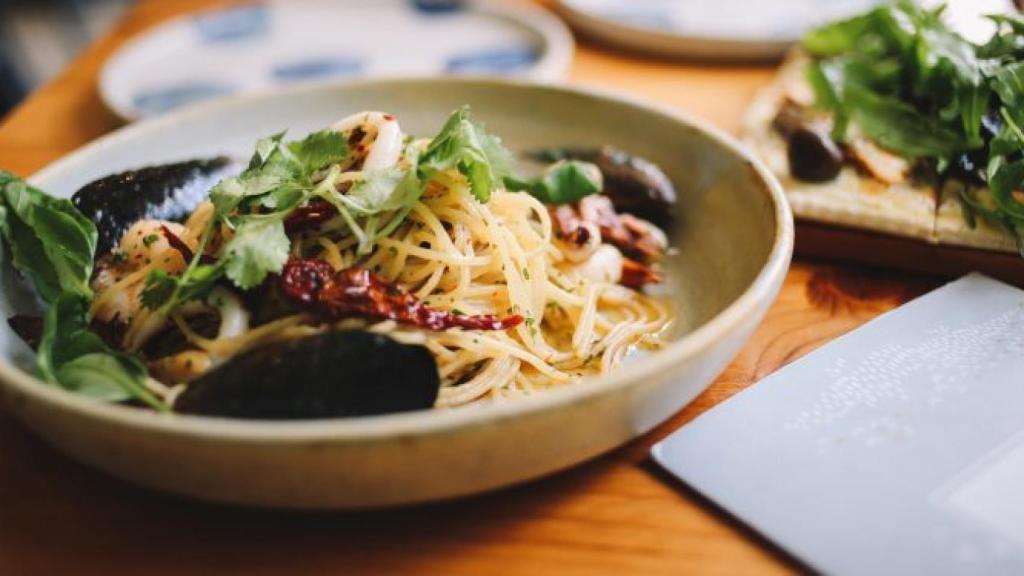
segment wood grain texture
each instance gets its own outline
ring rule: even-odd
[[[812,258],[827,258],[832,260],[902,270],[909,270],[951,279],[973,271],[981,272],[1017,286],[1024,286],[1024,260],[1019,253],[1003,252],[944,244],[933,244],[919,239],[894,236],[869,230],[843,227],[806,220],[798,220],[796,224],[797,239],[795,249],[797,255]]]
[[[542,575],[639,574],[786,574],[800,571],[800,567],[657,470],[648,459],[648,447],[686,422],[783,365],[889,309],[939,284],[937,280],[797,261],[763,326],[706,393],[655,431],[590,463],[530,484],[465,500],[407,509],[356,513],[292,514],[233,509],[179,500],[124,484],[62,457],[0,412],[0,574],[178,574],[182,573],[309,574],[521,574]],[[57,79],[36,93],[0,124],[0,166],[27,175],[82,144],[120,125],[102,106],[96,93],[96,76],[104,58],[126,40],[160,20],[214,4],[203,0],[148,1],[138,3],[113,32],[88,49]],[[734,132],[742,110],[755,88],[772,78],[771,67],[725,67],[662,61],[623,55],[582,42],[571,73],[571,81],[613,88],[673,106]]]

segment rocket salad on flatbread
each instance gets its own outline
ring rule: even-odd
[[[1012,251],[1024,245],[1024,58],[1024,18],[990,15],[997,31],[983,44],[972,43],[954,32],[943,20],[942,9],[928,10],[906,1],[883,5],[857,17],[824,26],[809,33],[783,65],[775,82],[758,94],[744,121],[745,138],[781,178],[798,217],[876,230],[946,244]]]

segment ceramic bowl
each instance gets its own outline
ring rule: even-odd
[[[64,197],[91,179],[127,168],[218,153],[246,156],[257,138],[286,128],[298,136],[363,108],[396,113],[406,133],[434,134],[451,111],[464,103],[514,150],[563,145],[594,146],[610,143],[655,161],[666,171],[681,194],[672,242],[679,252],[668,267],[670,294],[682,313],[677,338],[667,347],[633,362],[609,377],[593,379],[515,400],[450,409],[348,419],[282,423],[161,415],[135,408],[97,403],[40,382],[32,376],[32,354],[4,324],[0,329],[0,390],[9,410],[45,439],[71,456],[126,480],[177,494],[245,505],[292,508],[347,508],[395,505],[467,495],[535,478],[582,462],[640,435],[678,411],[711,383],[756,328],[780,287],[789,264],[793,241],[792,217],[780,186],[766,168],[719,131],[673,111],[607,93],[510,81],[474,79],[394,79],[304,87],[213,102],[126,127],[88,145],[32,176],[34,184]],[[32,311],[35,299],[5,261],[1,273],[0,314]]]

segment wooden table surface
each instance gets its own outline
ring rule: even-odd
[[[939,283],[935,279],[796,261],[765,323],[715,383],[688,407],[645,437],[572,470],[519,487],[455,502],[377,512],[300,514],[232,509],[175,499],[122,483],[63,457],[34,437],[0,410],[0,574],[206,574],[216,572],[255,574],[553,574],[770,574],[800,572],[801,567],[657,470],[647,455],[650,446],[704,411],[803,354]],[[0,166],[24,176],[121,124],[97,96],[97,74],[105,58],[124,41],[168,17],[213,4],[204,0],[147,0],[136,4],[114,30],[84,52],[68,69],[0,122]],[[569,82],[613,87],[670,105],[734,131],[739,117],[754,90],[771,78],[771,67],[718,66],[662,61],[617,53],[580,39]]]

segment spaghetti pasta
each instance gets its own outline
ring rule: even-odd
[[[147,241],[132,248],[149,252],[142,261],[106,257],[94,281],[93,317],[125,324],[121,349],[144,354],[150,339],[163,330],[176,330],[187,345],[170,356],[148,357],[153,395],[178,395],[191,379],[257,347],[338,330],[362,329],[426,348],[434,358],[441,383],[435,406],[448,407],[520,396],[614,371],[634,352],[661,346],[676,314],[670,304],[624,284],[623,265],[635,253],[627,243],[647,234],[645,246],[664,246],[664,234],[645,221],[618,219],[610,204],[588,205],[586,196],[600,193],[600,172],[593,165],[555,164],[548,177],[531,183],[500,178],[493,150],[498,142],[457,113],[433,141],[404,138],[393,115],[367,111],[339,121],[333,129],[345,138],[339,145],[327,130],[298,143],[261,142],[246,174],[220,184],[183,224],[171,229],[162,220],[144,220],[135,226],[169,235],[166,242]],[[281,181],[279,164],[300,166],[307,143],[316,169],[290,183]],[[164,267],[156,261],[156,250],[175,250],[187,261]],[[203,332],[192,319],[219,315],[220,329]],[[323,164],[325,141],[345,151]],[[635,263],[657,280],[656,262]],[[279,306],[278,312],[266,313],[257,298]]]
[[[423,333],[435,356],[443,381],[438,406],[453,406],[484,398],[501,398],[524,394],[591,376],[610,373],[636,348],[657,348],[674,315],[669,303],[616,285],[580,277],[555,240],[546,207],[530,195],[497,191],[486,205],[476,201],[463,183],[453,179],[448,186],[436,190],[414,205],[406,221],[388,238],[381,240],[373,253],[361,259],[342,231],[316,238],[319,255],[338,269],[352,265],[370,266],[386,280],[400,284],[433,306],[464,314],[523,314],[525,323],[508,331],[486,334],[456,329]],[[396,326],[390,332],[400,337],[408,329]]]

